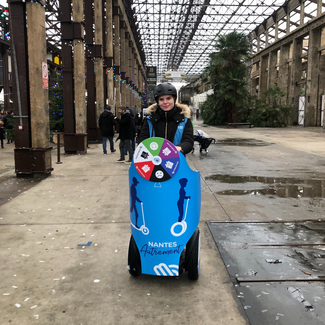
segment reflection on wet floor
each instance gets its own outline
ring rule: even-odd
[[[219,140],[214,144],[218,145],[237,146],[268,146],[272,144],[274,143],[272,143],[264,142],[264,141],[251,138],[246,138],[248,139],[242,138],[227,138],[225,139]]]
[[[238,296],[251,325],[272,324],[298,325],[303,324],[324,325],[325,274],[324,276],[325,250],[324,242],[325,224],[323,220],[317,221],[306,221],[297,222],[227,222],[209,221],[208,226],[232,281]]]
[[[304,197],[313,198],[325,198],[325,180],[311,179],[307,180],[292,178],[287,178],[279,177],[281,178],[254,176],[241,176],[223,175],[216,174],[204,178],[207,180],[212,180],[224,183],[234,184],[243,183],[260,183],[269,185],[268,187],[251,189],[236,189],[220,191],[216,192],[216,194],[223,195],[238,195],[275,196],[285,198],[300,198]]]

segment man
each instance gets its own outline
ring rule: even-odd
[[[106,143],[107,145],[107,139],[109,140],[110,144],[110,150],[113,154],[115,152],[113,139],[114,135],[114,127],[115,123],[113,114],[111,112],[111,107],[108,105],[106,105],[103,113],[100,115],[98,123],[100,128],[103,142],[102,143],[103,149],[103,153],[107,155]]]
[[[4,123],[2,119],[0,117],[0,138],[1,148],[4,148],[3,144],[4,136]]]
[[[12,143],[14,140],[13,120],[13,117],[11,112],[9,111],[5,111],[5,114],[3,118],[4,126],[7,142],[7,144]]]
[[[120,139],[119,147],[120,151],[120,159],[116,161],[119,162],[132,163],[133,153],[133,151],[131,143],[133,136],[134,131],[133,130],[133,121],[131,116],[124,106],[122,106],[118,108],[118,112],[122,115],[120,119],[116,117],[115,116],[115,121],[120,124],[119,125],[119,135],[118,139]],[[124,146],[126,146],[127,151],[129,154],[129,160],[125,161],[125,151]]]

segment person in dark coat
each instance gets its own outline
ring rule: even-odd
[[[133,137],[131,140],[131,143],[132,147],[134,153],[135,150],[135,139],[137,135],[137,132],[136,127],[134,114],[131,108],[127,107],[126,108],[126,109],[130,114],[132,118]],[[127,151],[125,147],[125,151],[127,155]]]
[[[13,132],[13,117],[11,112],[5,111],[5,114],[3,119],[5,132],[7,141],[7,144],[12,143],[14,139]]]
[[[140,135],[143,122],[143,111],[142,111],[136,115],[135,118],[136,131],[137,135],[137,141],[135,142],[139,143],[139,137]]]
[[[176,103],[177,95],[177,89],[170,83],[162,83],[157,86],[154,93],[154,96],[157,103],[148,107],[147,111],[150,115],[146,118],[145,117],[139,138],[139,142],[152,137],[159,137],[167,139],[175,145],[178,151],[182,152],[184,154],[191,152],[194,144],[193,129],[192,121],[190,120],[191,112],[187,105]]]
[[[110,150],[112,153],[116,151],[116,149],[114,149],[114,144],[113,140],[114,134],[114,127],[115,123],[113,114],[111,112],[111,107],[108,105],[106,105],[103,113],[100,115],[98,123],[100,128],[103,142],[102,143],[103,149],[103,153],[107,155],[106,143],[107,145],[107,139],[109,140],[110,144]]]
[[[0,118],[0,138],[1,148],[4,148],[3,144],[4,136],[4,123],[2,118]]]
[[[122,106],[118,108],[118,110],[121,115],[120,119],[116,117],[115,116],[115,120],[119,125],[119,135],[118,139],[120,140],[119,146],[120,152],[120,159],[116,161],[118,162],[122,162],[131,163],[132,161],[133,155],[133,151],[131,143],[132,139],[134,136],[133,124],[133,120],[128,110],[123,106]],[[125,151],[124,146],[126,146],[127,151],[129,154],[129,160],[125,161]]]

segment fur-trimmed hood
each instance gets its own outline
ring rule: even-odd
[[[185,118],[191,118],[191,112],[190,108],[186,105],[184,104],[176,103],[175,106],[181,109],[181,114],[183,114]],[[158,104],[156,103],[154,104],[153,104],[147,108],[147,113],[150,114],[154,113],[157,109],[158,108]]]

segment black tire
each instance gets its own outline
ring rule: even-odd
[[[129,273],[133,276],[137,276],[141,275],[141,261],[139,251],[135,241],[133,237],[133,235],[131,235],[129,245],[128,255],[128,259]]]
[[[186,249],[184,248],[180,256],[179,265],[179,276],[183,273],[183,269],[185,269],[186,252]]]
[[[199,253],[200,247],[200,235],[199,231],[198,231],[194,233],[195,238],[191,248],[189,247],[188,247],[190,243],[188,243],[186,248],[187,249],[191,250],[189,251],[186,263],[187,267],[188,274],[188,278],[191,280],[197,280],[199,276],[199,266],[200,260],[199,262],[200,251]]]

